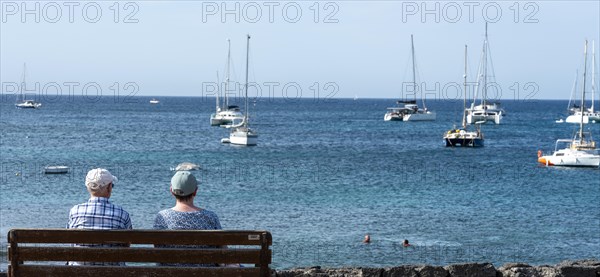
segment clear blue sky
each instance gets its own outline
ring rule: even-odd
[[[135,95],[202,96],[204,82],[215,82],[217,69],[222,79],[227,53],[227,38],[231,39],[236,79],[243,83],[245,55],[245,34],[251,34],[251,80],[262,85],[262,97],[268,97],[270,85],[276,98],[295,93],[299,87],[303,97],[314,97],[318,84],[320,96],[375,98],[399,98],[403,82],[409,81],[410,35],[414,34],[419,77],[439,97],[455,93],[442,90],[444,85],[454,82],[462,82],[464,44],[469,46],[469,65],[472,77],[476,70],[482,46],[485,21],[489,21],[489,37],[496,78],[502,89],[502,98],[569,99],[576,70],[582,71],[584,40],[595,40],[597,53],[600,46],[600,5],[598,1],[474,2],[400,2],[392,1],[292,2],[256,2],[138,1],[126,6],[124,2],[78,2],[23,2],[2,1],[0,57],[0,78],[3,83],[20,81],[23,62],[27,63],[28,83],[39,82],[42,86],[57,82],[65,95],[69,89],[65,82],[77,83],[73,93],[81,95],[84,84],[97,83],[105,96],[114,93],[113,83],[119,83],[121,95],[132,93],[132,87],[124,88],[125,83],[132,82],[138,86]],[[535,83],[539,89],[535,92],[523,87],[528,83]],[[327,82],[336,85],[324,87]],[[233,10],[227,14],[223,9]]]

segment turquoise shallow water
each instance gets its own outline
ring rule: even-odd
[[[441,264],[471,261],[553,263],[566,259],[600,258],[600,169],[541,168],[536,162],[538,149],[551,150],[556,138],[569,138],[577,126],[553,123],[566,109],[567,101],[503,101],[508,113],[502,125],[485,125],[486,147],[478,149],[454,149],[442,147],[442,133],[458,123],[462,102],[430,101],[427,106],[439,114],[436,122],[383,122],[383,113],[395,100],[335,100],[331,101],[260,99],[252,109],[254,126],[260,133],[259,146],[247,148],[220,144],[220,139],[227,136],[227,130],[209,126],[209,117],[215,103],[210,98],[160,97],[161,104],[152,107],[144,97],[114,100],[108,96],[100,100],[76,98],[47,100],[40,110],[16,110],[11,99],[0,102],[1,135],[0,240],[4,252],[7,230],[18,227],[64,227],[70,207],[87,199],[83,181],[86,171],[93,167],[106,167],[119,178],[112,200],[130,211],[134,228],[150,228],[156,212],[174,204],[167,190],[172,168],[180,162],[192,162],[202,165],[202,170],[195,173],[202,181],[198,205],[217,212],[225,229],[264,229],[272,232],[274,239],[273,265],[277,268],[314,265],[331,266],[382,266],[415,263]],[[69,165],[73,170],[67,175],[40,175],[43,165]],[[595,137],[600,140],[600,124],[589,126]],[[364,246],[361,241],[366,232],[371,235],[372,243]],[[407,249],[400,246],[405,238],[415,246]],[[1,255],[0,268],[5,268],[6,256]]]

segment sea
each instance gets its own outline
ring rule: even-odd
[[[209,126],[209,116],[215,109],[215,98],[197,97],[157,97],[161,104],[149,105],[150,97],[95,97],[71,96],[44,99],[41,109],[21,110],[14,108],[14,98],[0,100],[0,269],[6,270],[6,235],[11,228],[65,228],[70,207],[88,200],[83,178],[88,170],[99,167],[108,168],[118,179],[110,200],[130,212],[134,229],[150,229],[158,211],[172,207],[175,201],[169,192],[170,179],[178,163],[189,162],[200,165],[201,169],[193,172],[200,182],[196,205],[217,213],[224,230],[267,230],[273,234],[273,269],[314,266],[333,267],[355,266],[380,267],[407,264],[445,264],[471,262],[490,262],[498,266],[508,262],[523,262],[533,264],[552,264],[569,259],[600,258],[600,170],[596,168],[570,168],[548,167],[536,163],[538,149],[549,154],[558,138],[570,138],[579,125],[554,122],[566,116],[568,100],[502,100],[507,114],[500,125],[484,124],[485,148],[448,148],[443,145],[442,133],[461,124],[462,101],[430,100],[426,106],[437,113],[437,120],[430,122],[384,122],[386,108],[395,105],[395,99],[299,99],[267,98],[250,100],[250,124],[259,134],[258,146],[242,147],[220,143],[221,138],[228,137],[228,129]],[[51,165],[70,166],[70,173],[62,175],[44,175],[41,168]],[[584,127],[600,140],[600,124],[590,124]],[[368,233],[372,243],[361,242]],[[409,240],[411,247],[401,246],[404,239]],[[231,99],[235,103],[243,107],[242,99]]]

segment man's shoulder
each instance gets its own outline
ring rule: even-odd
[[[122,206],[114,204],[111,203],[116,210],[120,210],[122,213],[128,216],[129,216],[129,214]]]
[[[79,209],[87,206],[89,204],[86,202],[78,204],[77,204],[71,207],[70,211],[73,212],[79,211],[77,210]]]

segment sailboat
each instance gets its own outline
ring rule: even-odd
[[[596,74],[595,70],[596,66],[595,61],[595,44],[596,43],[592,42],[592,81],[591,88],[592,100],[590,109],[585,109],[581,106],[574,105],[572,108],[569,102],[570,111],[570,115],[566,118],[566,122],[571,123],[579,123],[582,119],[584,124],[591,123],[600,123],[600,111],[595,110],[595,101],[594,97],[596,96]]]
[[[488,78],[494,83],[494,77],[493,66],[490,67],[492,73],[488,75],[488,58],[491,64],[490,46],[489,46],[487,28],[487,24],[486,22],[485,33],[485,37],[483,46],[483,50],[478,72],[477,91],[473,101],[470,107],[466,109],[467,115],[467,123],[470,124],[477,122],[484,121],[482,122],[492,121],[496,124],[500,124],[501,120],[505,114],[505,112],[501,107],[499,102],[489,102],[487,98],[488,88]],[[475,105],[476,99],[479,92],[481,90],[482,97],[479,105]]]
[[[249,127],[249,119],[248,112],[249,108],[248,101],[248,76],[249,54],[249,47],[250,35],[247,35],[247,55],[246,64],[245,87],[245,113],[242,122],[236,125],[228,126],[231,130],[229,140],[225,139],[221,141],[225,143],[228,142],[232,144],[238,145],[253,146],[257,144],[258,134],[254,130]]]
[[[425,105],[424,97],[422,97],[423,109],[419,108],[417,104],[416,97],[416,92],[419,91],[416,80],[416,70],[414,48],[413,35],[411,35],[411,44],[412,66],[412,82],[415,94],[415,99],[406,101],[397,101],[398,107],[386,108],[388,110],[384,116],[384,121],[432,121],[436,119],[436,113],[428,110]],[[404,104],[403,107],[399,105]]]
[[[235,120],[240,120],[243,118],[243,114],[240,111],[239,106],[233,105],[229,105],[229,100],[228,93],[229,95],[230,73],[231,56],[230,45],[230,41],[228,38],[228,50],[226,70],[226,77],[224,85],[224,96],[225,100],[222,107],[219,102],[220,94],[219,92],[216,96],[216,113],[211,114],[210,121],[211,126],[219,126],[233,124]]]
[[[480,124],[476,124],[476,131],[468,131],[466,121],[466,105],[467,85],[467,47],[465,44],[465,72],[463,77],[464,79],[464,93],[463,106],[462,127],[463,128],[459,129],[454,128],[446,132],[443,137],[446,147],[484,147],[484,141],[483,134],[480,129]]]
[[[21,92],[15,104],[16,108],[25,109],[35,109],[41,107],[42,104],[33,100],[28,100],[25,98],[25,94],[27,90],[26,87],[26,65],[24,62],[23,69],[23,76],[21,86]]]
[[[579,131],[575,133],[573,139],[558,139],[555,145],[555,149],[552,155],[543,155],[540,149],[538,152],[538,162],[547,166],[563,166],[586,167],[600,167],[600,154],[591,136],[591,132],[584,132],[583,128],[584,124],[583,116],[579,116]],[[584,67],[582,93],[581,104],[581,110],[585,110],[585,93],[586,75],[587,55],[587,41],[586,39],[584,50]],[[566,147],[560,149],[558,148],[566,143]]]

